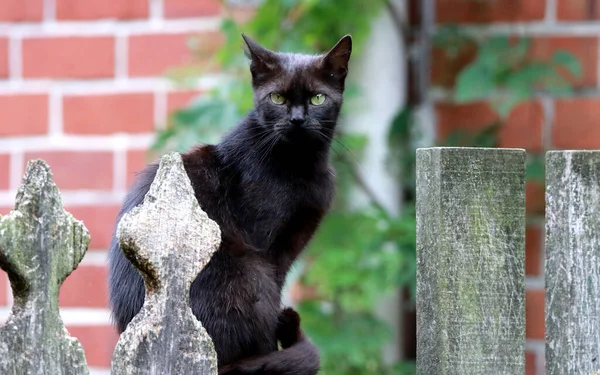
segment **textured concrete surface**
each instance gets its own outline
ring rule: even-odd
[[[458,148],[431,148],[417,150],[417,372],[422,375],[452,374],[461,375],[520,375],[524,374],[525,314],[524,258],[525,248],[525,150],[507,149]]]
[[[0,218],[0,267],[9,275],[14,297],[14,304],[8,321],[0,330],[0,374],[12,375],[21,374],[89,374],[82,345],[66,331],[59,313],[58,301],[59,289],[64,280],[78,265],[86,252],[90,240],[88,232],[82,222],[75,220],[71,214],[65,212],[59,192],[53,181],[49,166],[42,160],[29,161],[22,185],[18,191],[15,209],[6,216]]]
[[[146,287],[145,302],[140,312],[121,335],[114,352],[111,371],[116,374],[188,374],[217,375],[217,358],[212,341],[189,307],[189,293],[192,282],[208,262],[220,243],[220,229],[199,206],[179,154],[173,153],[162,157],[157,175],[143,203],[124,216],[118,225],[117,237],[125,254],[142,274]]]
[[[556,151],[547,153],[546,160],[547,188],[546,197],[546,303],[546,371],[548,375],[578,374],[600,374],[600,151]]]

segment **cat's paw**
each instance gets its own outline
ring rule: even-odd
[[[300,322],[301,320],[299,314],[292,308],[289,307],[284,309],[280,312],[277,331],[277,338],[281,345],[285,350],[299,341],[303,339],[303,334],[300,328]]]

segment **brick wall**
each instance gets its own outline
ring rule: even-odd
[[[77,218],[84,221],[92,236],[90,248],[79,268],[68,278],[60,292],[60,303],[65,324],[72,335],[79,338],[85,348],[89,364],[95,374],[107,373],[117,336],[110,324],[106,283],[106,254],[116,215],[134,172],[144,166],[147,148],[151,144],[155,127],[164,125],[168,112],[183,105],[193,96],[194,92],[176,90],[162,75],[168,67],[191,61],[192,56],[185,44],[189,36],[200,33],[217,42],[222,8],[219,0],[0,0],[0,214],[6,214],[12,207],[16,190],[21,181],[27,159],[43,158],[50,164],[67,209]],[[0,271],[0,324],[8,316],[11,299],[6,275]]]
[[[519,106],[512,112],[499,137],[500,147],[519,147],[537,153],[552,149],[579,149],[600,148],[600,127],[597,122],[600,117],[599,43],[600,29],[600,0],[437,0],[437,24],[460,22],[470,24],[476,29],[482,22],[494,34],[525,35],[533,39],[531,54],[536,57],[548,58],[558,49],[565,49],[579,58],[583,68],[582,79],[572,80],[577,92],[576,97],[565,99],[542,97]],[[543,240],[544,187],[531,184],[527,188],[527,209],[531,219],[526,232],[526,254],[527,364],[527,375],[544,375],[544,265]],[[439,100],[435,104],[437,119],[438,135],[441,139],[453,129],[476,129],[488,124],[496,118],[494,112],[484,103],[456,105]],[[446,86],[451,83],[455,72],[473,56],[468,52],[460,58],[455,66],[449,66],[436,50],[432,78],[437,86]]]
[[[194,93],[175,90],[161,75],[168,67],[190,61],[191,56],[185,45],[188,36],[196,33],[209,34],[213,41],[222,11],[217,0],[1,0],[0,5],[0,214],[10,211],[27,160],[42,156],[51,166],[68,210],[85,222],[92,235],[90,250],[79,268],[66,282],[60,294],[63,317],[70,332],[81,340],[95,374],[106,372],[117,336],[110,326],[106,287],[106,253],[116,213],[134,172],[143,166],[154,128],[163,124],[169,111],[185,104]],[[600,127],[595,123],[600,114],[599,66],[600,0],[490,0],[486,3],[469,0],[437,0],[438,22],[494,23],[492,30],[498,33],[514,32],[528,35],[534,38],[533,54],[540,57],[549,56],[558,48],[566,49],[579,57],[584,69],[583,77],[573,83],[581,90],[576,98],[555,100],[543,97],[518,106],[499,135],[502,147],[523,147],[535,152],[556,148],[600,148]],[[543,302],[543,221],[535,220],[527,228],[527,375],[543,375],[544,323]],[[494,119],[494,113],[483,103],[455,106],[440,100],[435,105],[439,137],[457,128],[475,129]],[[532,185],[528,187],[528,212],[543,214],[543,187]],[[7,318],[11,299],[6,276],[0,272],[0,322]],[[443,86],[446,78],[433,74],[434,82]],[[434,73],[444,69],[434,66]]]

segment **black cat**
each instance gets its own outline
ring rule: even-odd
[[[272,52],[243,35],[250,64],[254,94],[254,108],[218,145],[205,145],[181,156],[201,208],[222,228],[222,244],[206,267],[192,284],[190,297],[192,310],[215,342],[220,374],[260,374],[313,375],[319,371],[319,356],[316,348],[300,329],[300,318],[294,310],[281,308],[281,291],[290,267],[313,235],[330,206],[334,193],[334,174],[329,162],[329,150],[342,103],[352,44],[351,36],[345,36],[326,54],[317,56]],[[127,325],[140,310],[144,300],[144,286],[142,278],[126,258],[113,237],[109,261],[109,291],[113,317],[120,333],[124,331]],[[154,163],[143,170],[127,195],[119,217],[142,202],[158,169]],[[278,341],[283,349],[278,351]]]

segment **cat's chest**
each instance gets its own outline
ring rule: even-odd
[[[329,205],[330,194],[325,183],[320,186],[315,182],[302,182],[282,181],[275,183],[266,181],[256,181],[246,184],[243,191],[239,215],[240,225],[259,247],[268,247],[279,233],[298,215],[303,215],[306,211],[315,212]]]

